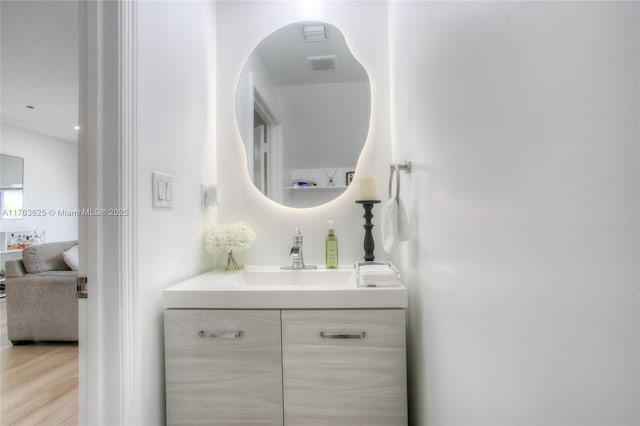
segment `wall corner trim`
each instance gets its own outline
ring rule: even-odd
[[[118,217],[118,239],[120,244],[119,259],[119,309],[120,313],[119,328],[120,349],[119,353],[120,415],[120,424],[125,425],[142,424],[141,363],[138,272],[137,263],[137,114],[137,0],[127,0],[118,3],[118,17],[119,35],[118,39],[119,61],[118,73],[119,95],[118,159],[119,163],[118,177],[119,209],[128,213]]]

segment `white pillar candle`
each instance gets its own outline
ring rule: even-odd
[[[377,182],[375,176],[365,176],[360,178],[360,200],[378,200],[377,191]]]

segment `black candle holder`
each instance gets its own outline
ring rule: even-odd
[[[379,200],[356,200],[355,203],[362,204],[365,212],[363,216],[365,219],[364,230],[365,228],[364,245],[365,254],[364,259],[366,261],[374,261],[375,257],[374,252],[375,245],[374,240],[372,233],[372,228],[374,227],[371,221],[373,217],[372,211],[373,205],[382,202]]]

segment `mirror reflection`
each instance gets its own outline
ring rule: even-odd
[[[19,219],[23,216],[20,212],[23,206],[23,166],[24,162],[23,158],[9,155],[0,154],[0,210],[2,213],[1,219]]]
[[[236,97],[236,116],[247,156],[248,172],[253,183],[261,192],[274,201],[292,207],[310,207],[327,203],[342,193],[350,182],[358,159],[367,137],[371,106],[369,78],[364,68],[351,53],[340,30],[334,26],[324,22],[298,22],[279,29],[265,38],[256,48],[248,60],[240,77]]]

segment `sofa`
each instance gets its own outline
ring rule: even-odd
[[[64,260],[69,254],[68,250],[77,245],[77,241],[69,241],[35,245],[23,249],[23,260],[13,260],[5,262],[7,327],[8,337],[14,345],[34,341],[78,341],[78,302],[76,298],[76,283],[78,272],[72,270]]]

